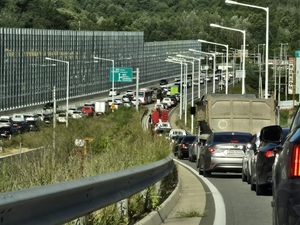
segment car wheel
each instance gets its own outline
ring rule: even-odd
[[[256,186],[254,183],[252,174],[251,177],[250,182],[251,180],[250,185],[250,187],[253,192],[256,188],[255,186]]]
[[[248,171],[247,176],[247,183],[250,184],[251,183],[250,179],[250,175]]]
[[[201,160],[197,159],[196,168],[199,168],[199,161]]]
[[[204,177],[208,177],[211,176],[211,172],[210,171],[206,171],[204,167],[203,171],[203,175]]]
[[[192,155],[191,158],[191,162],[195,162],[195,159]]]
[[[260,185],[256,184],[256,194],[259,195],[267,195],[268,193],[268,187],[270,186],[266,185]]]
[[[244,172],[242,172],[242,181],[245,182],[246,182],[247,178]]]

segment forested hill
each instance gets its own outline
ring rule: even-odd
[[[265,42],[266,13],[264,10],[234,5],[226,5],[224,0],[0,0],[0,27],[75,30],[123,31],[144,31],[145,41],[157,41],[201,39],[214,41],[215,42],[226,43],[235,48],[240,48],[242,41],[242,34],[222,29],[210,27],[210,23],[214,23],[233,28],[242,30],[246,30],[247,40],[247,44],[254,46]],[[300,0],[238,0],[238,2],[270,8],[270,48],[275,50],[279,49],[280,43],[289,43],[290,49],[300,49]]]

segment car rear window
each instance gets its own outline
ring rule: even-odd
[[[215,134],[214,138],[214,142],[218,142],[231,143],[246,143],[250,142],[251,137],[250,133],[249,135],[233,135]]]

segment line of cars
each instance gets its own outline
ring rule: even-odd
[[[36,114],[13,114],[13,116],[1,116],[0,119],[0,130],[1,138],[4,139],[10,139],[15,135],[21,134],[32,131],[39,131],[40,119],[38,115]]]

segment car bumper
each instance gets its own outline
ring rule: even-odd
[[[212,157],[211,160],[209,167],[208,169],[207,167],[207,171],[226,172],[242,172],[242,166],[243,168],[242,162],[242,158],[230,158]]]

